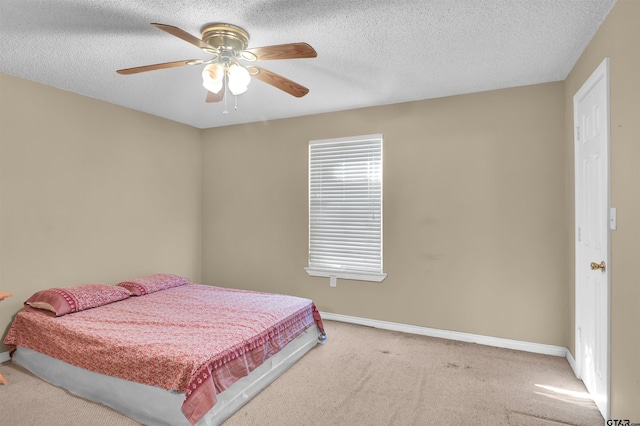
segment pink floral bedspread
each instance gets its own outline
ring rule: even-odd
[[[217,394],[254,369],[315,323],[323,333],[323,327],[319,312],[311,300],[296,297],[223,288],[197,284],[189,284],[58,317],[52,317],[31,309],[20,310],[11,326],[4,343],[11,346],[23,346],[92,371],[166,389],[186,393],[182,411],[191,424],[195,424],[215,403]]]

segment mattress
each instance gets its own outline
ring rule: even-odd
[[[93,372],[26,348],[18,347],[12,358],[13,362],[25,368],[37,376],[48,382],[66,389],[78,396],[110,407],[121,413],[146,425],[161,426],[190,426],[189,422],[181,411],[181,406],[185,398],[184,393],[168,391],[163,389]],[[292,366],[318,343],[318,328],[313,325],[290,343],[283,349],[218,395],[216,404],[197,422],[195,426],[212,426],[219,425]]]
[[[40,309],[26,309],[18,313],[9,330],[4,343],[21,349],[15,354],[17,361],[48,381],[72,389],[78,383],[62,384],[68,374],[66,365],[104,376],[100,383],[109,382],[108,377],[120,380],[119,387],[126,383],[146,386],[145,394],[154,394],[156,388],[163,395],[177,395],[182,401],[179,410],[189,425],[197,423],[216,406],[220,396],[234,384],[260,367],[261,373],[276,378],[281,364],[284,368],[300,356],[324,335],[321,317],[312,301],[297,297],[223,288],[190,283],[184,285],[134,297],[58,317],[45,314]],[[77,391],[79,395],[101,402],[145,423],[156,424],[168,416],[136,412],[135,407],[113,406],[122,403],[90,393],[107,394],[120,393],[119,392],[99,390]],[[286,352],[274,357],[293,341],[298,341]],[[41,359],[32,363],[25,361],[37,355]],[[55,368],[37,369],[38,365],[57,366]],[[50,357],[46,363],[42,364],[42,356]],[[173,417],[169,424],[181,424]],[[149,410],[164,404],[153,404]]]

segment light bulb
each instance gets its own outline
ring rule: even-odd
[[[203,85],[207,90],[213,93],[219,93],[222,88],[223,84],[224,74],[224,67],[219,63],[207,65],[202,71]]]
[[[229,79],[228,83],[230,92],[235,95],[239,95],[246,92],[251,79],[249,72],[247,69],[237,64],[234,64],[229,67],[228,75]]]

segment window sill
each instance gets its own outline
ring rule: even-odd
[[[334,270],[305,267],[305,269],[309,276],[322,277],[333,277],[342,279],[366,281],[381,282],[388,276],[384,273],[351,272],[342,270]]]

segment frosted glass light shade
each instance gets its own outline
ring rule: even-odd
[[[229,79],[228,83],[229,85],[229,89],[233,95],[238,95],[244,93],[247,89],[251,79],[250,75],[247,69],[237,64],[234,64],[229,67]]]
[[[218,63],[205,66],[202,72],[203,82],[203,86],[209,91],[213,93],[219,93],[222,88],[223,84],[224,74],[224,68],[222,64]]]

